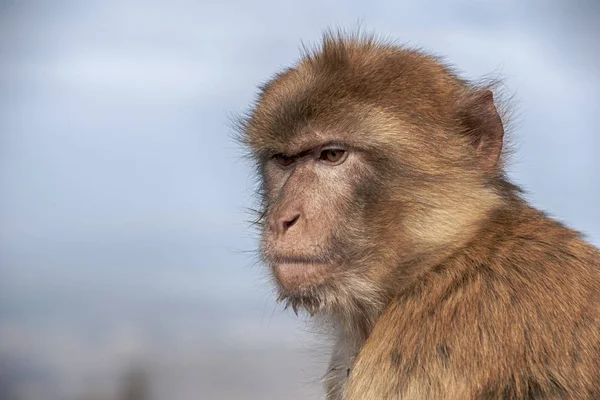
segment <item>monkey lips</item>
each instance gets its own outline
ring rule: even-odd
[[[275,257],[270,263],[276,279],[283,290],[287,293],[294,294],[307,292],[314,288],[326,283],[331,276],[336,267],[335,265],[323,262],[318,260],[306,258],[284,258]]]

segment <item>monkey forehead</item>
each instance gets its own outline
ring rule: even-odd
[[[369,140],[390,140],[389,129],[401,122],[405,125],[416,124],[444,124],[452,107],[454,94],[462,85],[459,79],[442,64],[432,57],[421,53],[396,46],[383,45],[373,42],[338,38],[325,41],[321,49],[304,57],[296,67],[285,70],[264,86],[258,101],[245,126],[247,140],[255,150],[296,146],[296,142],[312,140],[328,133],[344,134],[346,141],[357,135],[370,135]],[[377,133],[384,130],[387,135],[378,137]],[[308,133],[314,137],[303,139]]]
[[[329,144],[341,144],[357,149],[368,150],[395,147],[399,144],[404,144],[408,146],[415,143],[411,127],[378,106],[362,105],[348,105],[345,115],[335,115],[340,111],[332,109],[330,114],[320,118],[316,116],[309,119],[295,118],[288,114],[289,119],[281,121],[266,121],[265,127],[256,131],[249,131],[257,135],[250,135],[250,145],[256,152],[267,155],[275,153],[283,153],[291,155],[297,154]]]

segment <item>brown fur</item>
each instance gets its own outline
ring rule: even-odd
[[[242,124],[243,137],[256,159],[262,182],[263,257],[274,273],[281,299],[295,308],[301,307],[334,325],[338,336],[326,381],[329,400],[402,399],[600,399],[600,253],[576,233],[529,206],[504,175],[501,156],[504,129],[489,87],[479,87],[463,80],[436,59],[423,53],[370,39],[327,34],[320,49],[305,54],[298,65],[283,72],[265,85],[251,113]],[[324,165],[318,158],[320,146],[332,142],[343,144],[350,155],[341,165]],[[280,167],[272,160],[277,153],[293,157],[292,167]]]

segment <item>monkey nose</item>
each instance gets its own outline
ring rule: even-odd
[[[298,222],[301,216],[300,212],[288,212],[290,213],[285,213],[275,220],[277,221],[270,227],[275,230],[277,233],[282,234],[286,233],[288,230]]]
[[[282,219],[282,220],[281,224],[284,232],[288,230],[290,228],[299,220],[301,214],[297,213],[292,216],[293,217]]]

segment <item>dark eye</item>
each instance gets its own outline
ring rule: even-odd
[[[294,162],[294,158],[286,155],[282,153],[278,154],[274,154],[273,158],[278,164],[285,167],[290,165]]]
[[[319,159],[333,164],[340,164],[345,160],[347,152],[341,149],[326,149],[322,150],[319,156]]]

